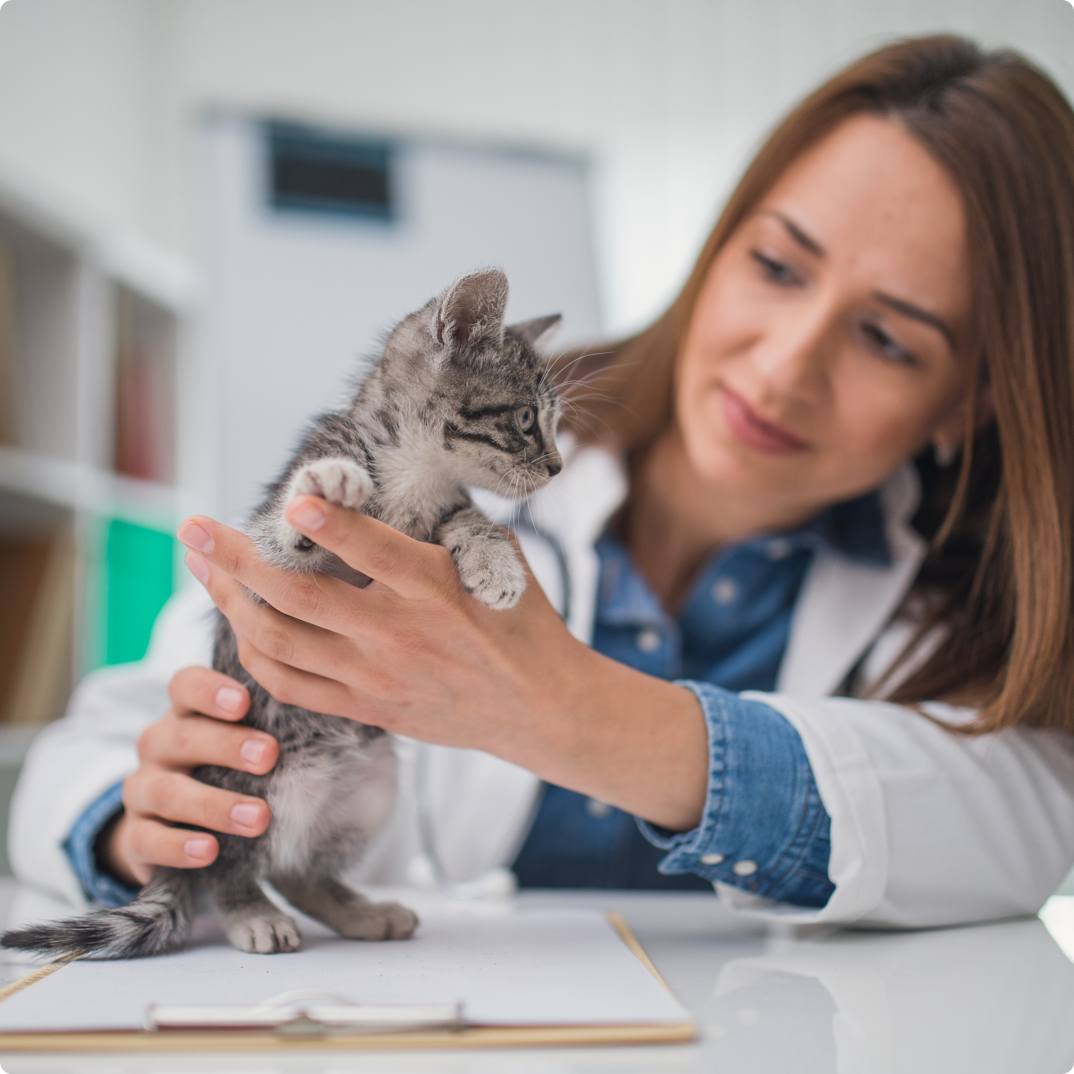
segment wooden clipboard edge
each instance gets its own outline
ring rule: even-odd
[[[675,995],[669,985],[650,958],[622,915],[614,911],[609,911],[606,915],[612,926],[631,952],[637,957],[669,994]]]
[[[0,1055],[11,1052],[246,1052],[322,1050],[406,1051],[451,1050],[469,1048],[545,1047],[550,1046],[579,1047],[619,1045],[689,1043],[698,1038],[692,1022],[659,1025],[517,1026],[476,1027],[455,1032],[410,1032],[390,1034],[333,1034],[322,1037],[288,1038],[255,1031],[177,1032],[143,1031],[0,1034]]]
[[[0,1052],[165,1052],[339,1050],[398,1051],[496,1047],[599,1046],[612,1045],[690,1043],[699,1038],[693,1021],[671,1023],[564,1026],[481,1026],[449,1032],[440,1030],[387,1033],[331,1034],[313,1037],[286,1037],[254,1030],[200,1031],[148,1031],[144,1030],[0,1033]],[[669,994],[674,994],[621,914],[609,911],[605,916],[622,941]],[[75,960],[73,955],[47,964],[0,989],[0,1002]]]

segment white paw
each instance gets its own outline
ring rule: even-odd
[[[357,510],[368,500],[373,491],[373,483],[367,471],[353,460],[342,458],[323,458],[306,463],[293,476],[289,491],[288,502],[300,495],[309,494],[318,496],[334,504]]]
[[[227,934],[229,941],[238,949],[252,953],[275,953],[295,951],[301,948],[302,943],[301,936],[294,921],[284,914],[255,916],[228,925]]]
[[[354,909],[352,918],[339,930],[345,938],[372,941],[411,938],[419,923],[417,915],[407,908],[395,902],[370,903]]]
[[[507,609],[516,605],[525,588],[526,583],[524,570],[510,542],[502,539],[476,538],[462,544],[455,554],[455,559],[461,580],[467,591],[492,609]]]

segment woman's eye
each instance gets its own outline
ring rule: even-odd
[[[524,406],[517,409],[515,413],[516,423],[520,431],[524,433],[528,433],[535,423],[535,411],[533,407],[528,406]]]
[[[761,267],[763,277],[779,285],[786,285],[795,282],[797,278],[787,265],[771,258],[756,250],[752,250],[750,254]]]
[[[886,333],[874,324],[866,323],[863,327],[864,334],[877,349],[886,356],[896,361],[909,365],[917,365],[918,361],[915,355],[901,347]]]

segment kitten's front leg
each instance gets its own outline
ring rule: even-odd
[[[509,540],[478,508],[470,506],[459,510],[437,528],[433,539],[451,551],[464,586],[469,592],[491,608],[506,609],[516,605],[526,587],[525,572]]]
[[[279,565],[298,570],[308,571],[317,569],[329,555],[307,537],[296,530],[286,521],[284,510],[296,497],[307,494],[319,496],[331,503],[357,511],[370,499],[375,487],[371,477],[365,468],[352,459],[344,457],[328,457],[309,461],[298,467],[292,475],[275,511],[276,516],[269,526],[258,527],[254,535],[263,554]]]

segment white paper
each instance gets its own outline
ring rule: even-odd
[[[689,1021],[686,1011],[631,952],[602,913],[588,910],[526,910],[500,915],[427,910],[416,935],[411,941],[361,942],[342,940],[303,921],[304,949],[291,954],[251,955],[233,949],[216,936],[175,954],[114,962],[73,962],[0,1003],[0,1032],[141,1029],[150,1003],[183,1006],[256,1005],[287,991],[310,989],[336,994],[355,1004],[447,1004],[462,1001],[467,1022],[490,1025],[660,1024]]]

